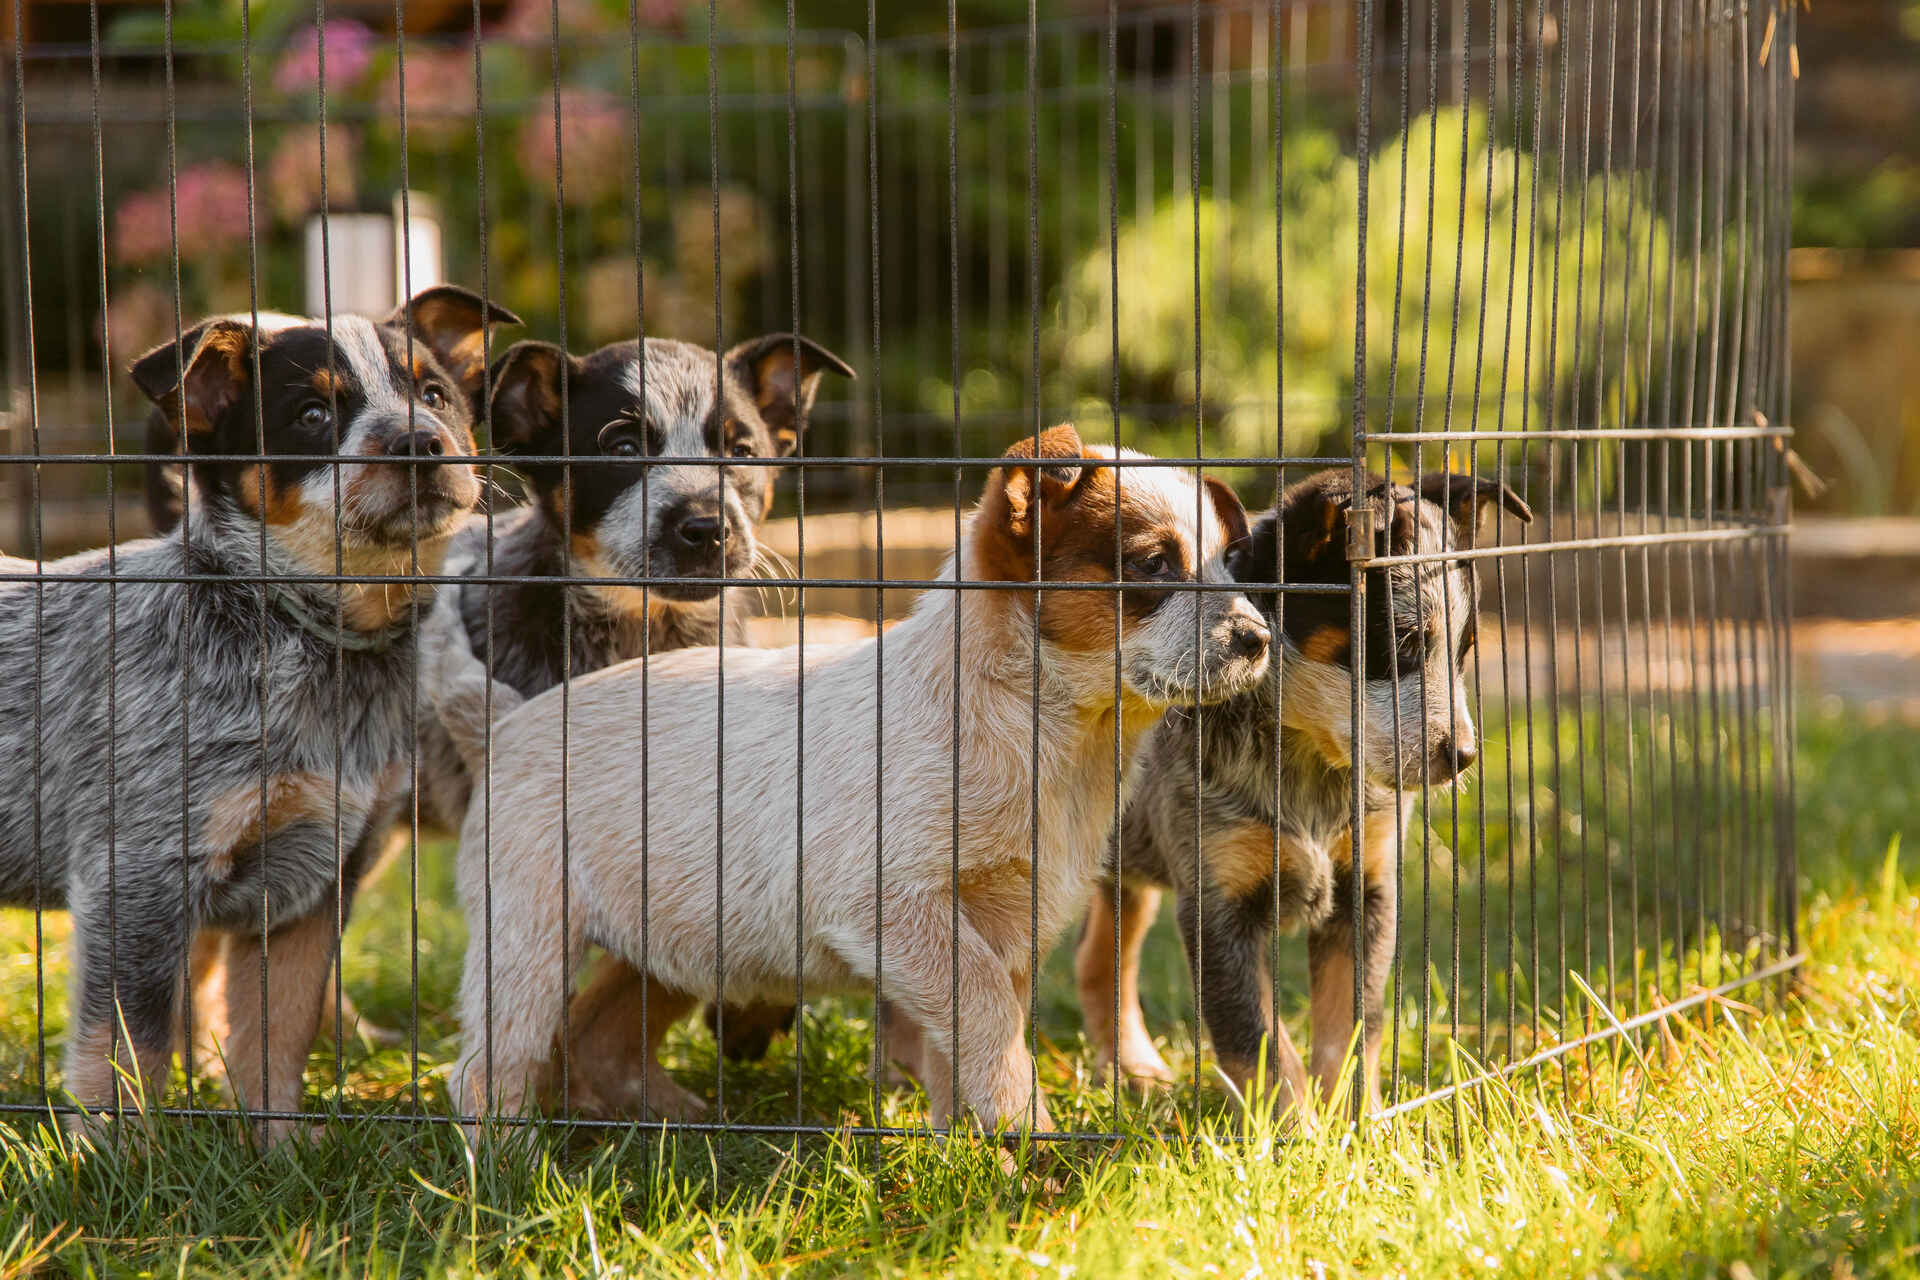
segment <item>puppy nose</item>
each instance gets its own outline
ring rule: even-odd
[[[725,542],[730,534],[727,522],[719,516],[710,514],[690,515],[675,526],[675,535],[688,546],[696,549],[717,548]]]
[[[1250,620],[1236,620],[1229,642],[1230,652],[1234,657],[1249,660],[1255,660],[1266,654],[1271,638],[1270,632],[1263,624]]]
[[[1478,759],[1477,747],[1472,738],[1458,739],[1443,735],[1434,742],[1432,749],[1432,757],[1437,772],[1447,778],[1458,776],[1472,766]]]
[[[415,430],[398,434],[387,443],[387,453],[391,456],[442,456],[446,449],[440,433],[429,430]]]

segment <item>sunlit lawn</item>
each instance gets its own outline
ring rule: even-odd
[[[553,1134],[471,1156],[457,1131],[408,1123],[343,1121],[314,1143],[260,1154],[227,1122],[166,1123],[154,1137],[76,1153],[27,1116],[0,1125],[0,1278],[42,1267],[130,1272],[738,1272],[778,1270],[1110,1275],[1160,1271],[1588,1274],[1598,1270],[1703,1273],[1743,1261],[1757,1274],[1920,1271],[1920,876],[1888,858],[1892,838],[1920,830],[1920,730],[1809,710],[1801,719],[1798,801],[1803,944],[1814,957],[1790,994],[1747,990],[1647,1035],[1359,1133],[1331,1124],[1310,1140],[1244,1127],[1193,1051],[1191,993],[1167,921],[1150,943],[1146,1015],[1173,1064],[1202,1087],[1143,1103],[1090,1073],[1064,947],[1043,980],[1036,1043],[1056,1118],[1136,1137],[1072,1148],[1038,1177],[1007,1172],[994,1147],[973,1141]],[[1690,825],[1640,841],[1638,860],[1576,840],[1600,825],[1597,752],[1589,750],[1587,785],[1553,806],[1539,747],[1532,827],[1508,821],[1497,731],[1454,829],[1451,799],[1435,795],[1431,844],[1421,830],[1403,879],[1401,1097],[1417,1092],[1423,1045],[1430,1082],[1446,1079],[1453,1030],[1468,1055],[1533,1049],[1606,1013],[1558,971],[1592,947],[1591,985],[1621,1013],[1694,992],[1721,971],[1720,934],[1688,934],[1676,965],[1672,913],[1653,914],[1655,857],[1677,893],[1698,856]],[[417,862],[388,867],[348,935],[347,985],[370,1020],[417,1031],[417,1048],[355,1045],[313,1057],[314,1102],[400,1110],[442,1110],[441,1073],[456,1047],[450,1010],[463,940],[443,846],[428,845]],[[756,1122],[866,1123],[875,1117],[867,1005],[824,1001],[762,1064],[725,1069],[726,1114]],[[47,1053],[56,1075],[65,1008],[64,917],[47,917],[44,970],[36,975],[30,914],[0,916],[0,1075],[10,1099],[34,1096],[36,983],[45,984]],[[721,1091],[711,1039],[698,1025],[676,1032],[667,1056],[684,1083],[714,1099]],[[1301,1013],[1304,969],[1297,940],[1282,940],[1281,1007]],[[1641,829],[1674,829],[1645,760]],[[879,1120],[915,1123],[916,1095],[881,1093]],[[1451,950],[1457,868],[1462,939],[1457,1006]],[[1607,887],[1613,895],[1614,982],[1604,973]],[[1750,960],[1730,938],[1729,973]]]

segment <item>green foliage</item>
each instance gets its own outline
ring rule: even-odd
[[[1896,158],[1886,160],[1865,174],[1815,175],[1798,182],[1793,196],[1792,231],[1794,244],[1830,248],[1871,249],[1908,244],[1920,229],[1920,168]]]
[[[1369,429],[1540,425],[1574,395],[1608,419],[1648,390],[1637,365],[1621,371],[1620,337],[1629,314],[1643,326],[1648,298],[1664,295],[1670,230],[1623,179],[1585,179],[1493,136],[1482,111],[1449,108],[1421,118],[1373,154],[1368,194],[1366,321]],[[1277,276],[1275,264],[1276,218],[1270,191],[1228,201],[1176,199],[1121,229],[1118,250],[1121,399],[1190,406],[1196,397],[1193,281],[1201,281],[1200,320],[1204,354],[1197,371],[1211,452],[1224,455],[1272,452],[1276,390],[1283,389],[1287,451],[1341,453],[1351,428],[1358,228],[1357,163],[1327,129],[1301,125],[1285,137]],[[1055,304],[1053,328],[1064,336],[1053,351],[1061,397],[1104,414],[1110,377],[1109,254],[1103,246],[1075,264]],[[1191,413],[1185,419],[1129,425],[1127,439],[1191,452]],[[1284,297],[1284,361],[1276,359],[1275,295]],[[1612,350],[1602,370],[1602,334]]]

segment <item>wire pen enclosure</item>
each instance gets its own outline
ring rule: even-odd
[[[835,30],[807,12],[585,4],[288,11],[61,10],[15,0],[0,207],[6,370],[0,705],[7,738],[0,848],[0,1103],[20,1122],[133,1109],[293,1125],[562,1117],[578,1125],[910,1134],[971,1118],[1055,1137],[1107,1138],[1261,1105],[1396,1117],[1544,1063],[1576,1064],[1803,959],[1795,932],[1786,289],[1795,9],[1675,0],[1314,0],[1178,5],[966,6]]]

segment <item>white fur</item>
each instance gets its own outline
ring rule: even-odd
[[[1031,964],[1080,908],[1123,797],[1113,794],[1116,718],[1124,768],[1141,736],[1176,697],[1228,697],[1264,675],[1265,661],[1224,657],[1230,634],[1258,616],[1238,593],[1181,592],[1125,636],[1119,652],[1125,691],[1116,717],[1113,652],[1071,654],[1043,641],[1034,700],[1031,596],[932,589],[908,618],[876,640],[806,648],[803,674],[798,650],[689,649],[623,664],[573,682],[565,701],[569,787],[561,788],[563,698],[553,689],[494,726],[492,758],[514,766],[493,779],[490,850],[476,809],[463,832],[458,881],[472,931],[459,1005],[467,1042],[453,1084],[462,1109],[518,1111],[538,1091],[567,992],[562,973],[591,941],[618,953],[671,990],[706,999],[791,998],[797,930],[807,991],[876,990],[921,1029],[932,1055],[924,1064],[937,1115],[951,1108],[938,1089],[954,1049],[952,990],[959,969],[959,1098],[988,1125],[1052,1122],[1035,1094],[1021,1032]],[[1180,530],[1195,563],[1219,548],[1218,521],[1195,528],[1197,487],[1187,473],[1128,468],[1124,481],[1129,510],[1152,509]],[[945,579],[978,580],[979,513]],[[960,813],[956,848],[951,800],[957,770]],[[1038,728],[1038,812],[1033,811],[1035,722]],[[561,938],[563,878],[571,929]],[[961,884],[955,935],[954,869]]]

